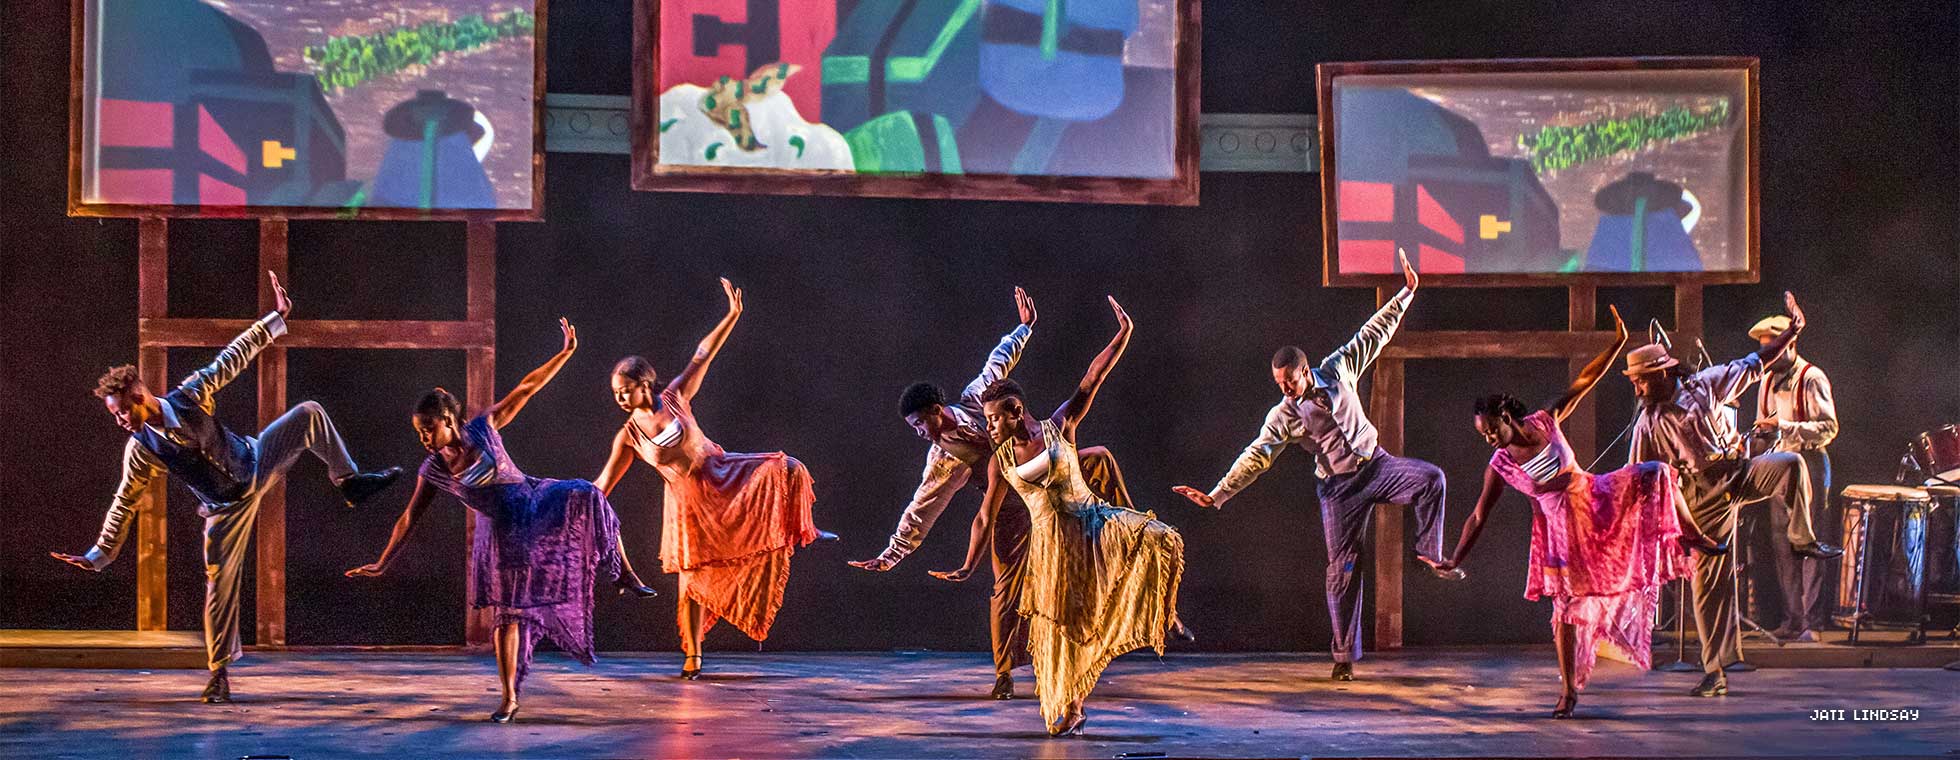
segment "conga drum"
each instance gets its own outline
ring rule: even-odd
[[[1875,624],[1922,628],[1924,616],[1928,521],[1931,500],[1923,489],[1885,485],[1852,485],[1841,491],[1844,506],[1843,539],[1848,561],[1841,563],[1839,593],[1832,620],[1850,629],[1850,640],[1856,642],[1864,625]]]
[[[1947,625],[1946,619],[1953,619],[1952,609],[1960,608],[1960,487],[1946,486],[1926,486],[1931,503],[1928,522],[1925,605],[1930,608],[1946,608],[1941,620],[1933,620],[1934,610],[1928,610],[1929,622],[1940,625]]]

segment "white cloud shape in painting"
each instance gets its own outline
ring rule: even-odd
[[[680,84],[662,94],[659,101],[660,125],[660,163],[667,164],[821,170],[855,170],[848,143],[838,131],[821,123],[814,124],[804,121],[789,96],[779,91],[746,106],[757,138],[764,147],[748,152],[737,147],[735,137],[701,110],[700,103],[707,89],[697,85]],[[803,144],[800,152],[792,138],[797,136]],[[712,145],[715,151],[712,159],[707,156]]]

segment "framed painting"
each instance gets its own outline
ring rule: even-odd
[[[636,0],[632,141],[634,189],[653,190],[1196,205],[1198,196],[1199,6],[1198,0]]]
[[[1374,62],[1321,64],[1318,68],[1324,284],[1378,286],[1395,282],[1397,249],[1406,251],[1426,282],[1447,285],[1597,285],[1754,283],[1758,280],[1758,61],[1752,58],[1635,58],[1605,59]]]
[[[343,0],[328,3],[273,0],[74,0],[72,32],[69,213],[80,216],[540,220],[543,168],[544,3],[540,0]]]

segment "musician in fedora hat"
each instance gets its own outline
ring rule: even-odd
[[[1721,407],[1731,404],[1764,375],[1766,364],[1782,354],[1804,328],[1804,317],[1792,293],[1784,293],[1790,327],[1753,354],[1690,374],[1662,345],[1650,344],[1628,352],[1625,371],[1640,403],[1632,434],[1629,462],[1658,461],[1672,464],[1681,478],[1681,493],[1700,532],[1726,541],[1734,532],[1735,516],[1740,506],[1767,499],[1781,499],[1794,512],[1809,512],[1809,477],[1802,458],[1792,452],[1774,452],[1749,459],[1741,437]],[[1694,621],[1699,636],[1704,679],[1690,694],[1705,697],[1728,694],[1724,665],[1742,661],[1733,554],[1695,555],[1691,583]],[[1796,551],[1827,556],[1837,550],[1811,542]]]
[[[1809,511],[1797,510],[1793,504],[1772,503],[1768,514],[1771,536],[1788,535],[1793,548],[1815,543],[1815,519],[1828,512],[1832,469],[1827,447],[1838,433],[1839,426],[1829,377],[1820,369],[1799,355],[1794,340],[1767,362],[1759,386],[1754,434],[1774,439],[1773,451],[1795,453],[1803,459],[1810,483]],[[1822,555],[1779,550],[1779,545],[1770,550],[1783,601],[1784,622],[1775,633],[1779,638],[1813,641],[1812,626],[1821,624],[1824,610],[1818,606],[1827,574]],[[1789,317],[1774,314],[1757,322],[1747,333],[1766,348],[1792,327]]]

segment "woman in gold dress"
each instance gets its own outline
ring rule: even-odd
[[[1043,718],[1051,735],[1075,734],[1087,720],[1082,704],[1110,660],[1145,646],[1162,654],[1167,630],[1177,628],[1176,595],[1183,568],[1183,543],[1177,531],[1148,513],[1113,506],[1094,495],[1083,476],[1076,451],[1076,431],[1099,389],[1127,346],[1134,324],[1113,298],[1109,300],[1120,328],[1108,347],[1095,359],[1073,396],[1045,420],[1029,415],[1020,386],[1008,378],[994,382],[981,397],[995,452],[989,464],[988,488],[963,568],[934,576],[963,582],[986,557],[991,522],[1010,487],[1026,502],[1031,524],[1024,594],[1019,611],[1029,622],[1029,643]]]

